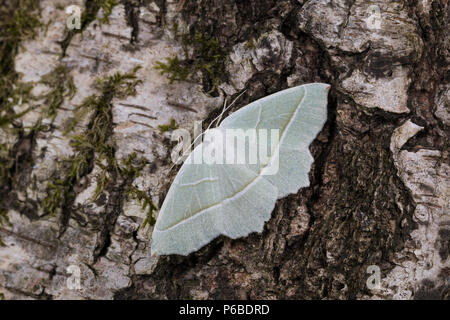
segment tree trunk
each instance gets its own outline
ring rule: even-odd
[[[65,299],[394,299],[449,298],[449,153],[449,6],[447,0],[410,1],[282,0],[124,0],[120,1],[104,0],[0,0],[1,33],[0,157],[0,298]],[[264,96],[289,87],[312,82],[331,83],[327,123],[310,148],[315,160],[310,173],[310,186],[278,202],[263,231],[235,241],[222,236],[188,257],[150,255],[150,241],[156,213],[179,167],[172,168],[171,153],[176,142],[170,140],[174,128],[193,129],[195,121],[203,121],[203,128],[241,93],[230,112]],[[77,11],[65,12],[71,4],[81,9],[79,30],[76,25]]]

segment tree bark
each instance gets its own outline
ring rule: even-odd
[[[448,156],[450,93],[449,5],[447,0],[411,1],[281,0],[124,0],[117,4],[109,0],[39,0],[0,1],[2,75],[0,101],[0,240],[0,296],[9,299],[303,299],[449,299],[449,160]],[[230,112],[264,96],[289,87],[312,82],[331,83],[327,123],[310,148],[315,160],[310,172],[310,186],[278,202],[263,231],[235,241],[221,236],[190,256],[150,256],[150,242],[155,216],[177,171],[170,160],[172,150],[171,131],[177,127],[192,131],[195,121],[202,121],[205,129],[225,105],[240,95]],[[66,7],[76,4],[81,10],[81,29],[68,30]],[[381,282],[375,281],[378,270]]]

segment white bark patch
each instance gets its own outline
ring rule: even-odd
[[[398,159],[398,154],[402,146],[411,138],[424,128],[415,124],[408,119],[403,125],[394,130],[391,140],[390,149],[396,162]]]
[[[402,145],[422,128],[408,120],[400,127],[395,130],[391,140],[391,146],[399,176],[412,194],[416,205],[413,219],[418,223],[418,228],[411,233],[412,242],[408,244],[402,252],[398,253],[394,262],[398,265],[388,274],[382,278],[381,288],[372,291],[374,298],[411,299],[421,283],[425,279],[432,281],[436,286],[442,284],[441,270],[449,266],[448,261],[441,258],[439,251],[441,246],[439,232],[450,224],[449,208],[450,192],[450,165],[440,161],[442,155],[440,151],[421,149],[417,152],[399,151]]]
[[[342,88],[354,97],[355,102],[368,108],[379,108],[386,111],[394,113],[407,113],[410,111],[407,106],[407,92],[410,81],[407,75],[407,70],[402,68],[396,68],[392,77],[390,78],[376,78],[369,76],[358,70],[355,70],[351,75],[342,82]]]

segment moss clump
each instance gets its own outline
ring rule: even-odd
[[[40,82],[51,88],[51,90],[42,97],[39,98],[44,98],[47,106],[46,115],[54,119],[57,113],[57,109],[61,106],[65,98],[69,99],[73,98],[76,92],[76,88],[73,79],[73,77],[69,75],[68,69],[64,65],[60,65],[52,71],[41,78]]]
[[[6,145],[4,144],[0,144],[0,184],[3,185],[7,185],[11,177],[10,176],[11,169],[13,168],[15,159],[11,156],[9,151]]]
[[[65,66],[60,65],[54,69],[54,70],[43,76],[39,82],[49,87],[51,89],[46,93],[39,96],[32,96],[33,83],[25,83],[18,81],[16,83],[12,88],[11,95],[4,104],[4,108],[0,112],[0,127],[5,127],[12,124],[14,120],[21,118],[24,115],[32,109],[30,107],[19,113],[15,113],[13,107],[19,105],[24,104],[43,99],[46,106],[46,110],[43,114],[44,117],[50,117],[52,120],[56,117],[58,108],[61,106],[65,98],[72,99],[76,92],[76,88],[72,77]]]
[[[108,171],[117,170],[117,164],[114,157],[114,144],[111,140],[113,123],[112,116],[112,102],[113,97],[123,97],[136,94],[136,86],[142,82],[137,78],[136,73],[140,67],[138,67],[127,73],[123,74],[117,72],[111,76],[96,80],[96,89],[100,91],[101,95],[93,95],[85,99],[81,105],[76,108],[76,114],[82,112],[87,113],[92,111],[93,115],[87,130],[82,134],[72,137],[71,145],[76,152],[75,156],[62,162],[67,169],[67,175],[65,179],[61,180],[57,180],[48,184],[48,195],[43,202],[43,208],[46,213],[54,214],[56,209],[71,201],[73,196],[71,191],[74,185],[81,177],[89,172],[92,168],[94,160],[99,165],[102,170],[95,195],[96,198],[102,193],[109,180]],[[71,120],[70,126],[74,127],[81,118],[75,118]]]
[[[146,225],[154,225],[156,221],[154,216],[154,212],[157,208],[149,195],[145,191],[139,190],[135,185],[129,184],[126,189],[125,193],[126,193],[128,199],[134,199],[142,206],[142,210],[146,211],[146,217],[142,225],[142,229],[146,227]],[[132,153],[128,158],[122,161],[122,165],[120,171],[122,176],[128,179],[127,180],[131,182],[140,175],[141,171],[146,165],[146,161],[142,159],[138,159],[136,153]]]
[[[7,41],[10,40],[18,41],[19,42],[25,39],[34,37],[37,32],[37,28],[41,25],[38,14],[39,10],[39,1],[31,0],[16,0],[14,4],[15,9],[11,18],[6,20],[4,28]]]
[[[4,225],[6,222],[6,224],[10,224],[9,218],[8,218],[6,210],[2,209],[0,209],[0,225]]]
[[[141,172],[141,170],[145,167],[146,161],[143,159],[138,159],[136,152],[131,153],[126,159],[122,159],[121,166],[121,173],[124,177],[129,179],[133,179],[139,176]]]
[[[146,216],[141,227],[144,229],[147,225],[149,225],[153,226],[156,222],[156,220],[154,216],[154,211],[157,209],[152,200],[150,196],[145,192],[139,189],[133,185],[130,185],[128,189],[127,194],[128,198],[134,199],[142,206],[142,210],[146,210],[147,208]]]
[[[26,97],[31,90],[30,85],[18,85],[17,81],[19,77],[15,70],[14,63],[14,59],[19,49],[21,41],[35,36],[40,25],[39,18],[39,2],[32,0],[18,0],[5,3],[4,7],[0,8],[0,30],[4,31],[0,40],[0,127],[12,123],[13,120],[17,118],[12,108],[22,97]]]
[[[256,49],[256,44],[254,40],[252,39],[251,39],[245,43],[244,47],[247,49]]]
[[[0,226],[2,226],[6,224],[8,225],[12,225],[11,224],[7,215],[7,211],[1,208],[0,209]],[[0,239],[0,247],[6,246],[5,245],[1,238]]]
[[[184,62],[179,60],[177,56],[171,57],[166,58],[166,63],[159,61],[155,62],[155,69],[160,70],[160,74],[167,74],[171,84],[176,80],[180,80],[181,81],[186,80],[189,75],[191,71],[189,65]]]
[[[24,83],[18,82],[14,84],[10,92],[10,97],[4,102],[3,106],[0,110],[0,127],[4,128],[9,126],[13,124],[14,120],[18,119],[24,115],[32,109],[28,108],[20,113],[15,113],[13,107],[20,104],[27,103],[34,99],[31,93],[33,85],[29,83]]]
[[[123,74],[117,72],[110,76],[96,79],[96,88],[101,94],[87,97],[80,105],[75,108],[75,117],[69,120],[66,129],[66,134],[70,133],[80,120],[88,113],[93,113],[88,129],[82,134],[73,136],[71,142],[72,147],[76,150],[76,155],[72,158],[63,161],[67,171],[67,175],[65,179],[52,182],[48,184],[48,195],[43,202],[43,208],[46,213],[54,214],[57,209],[73,200],[73,185],[83,176],[92,170],[94,161],[101,170],[97,178],[97,184],[92,201],[97,200],[111,181],[113,175],[119,175],[129,182],[124,192],[129,199],[135,199],[147,212],[143,227],[148,224],[154,225],[155,221],[153,214],[156,208],[149,194],[130,184],[140,173],[146,163],[142,160],[138,160],[136,154],[132,154],[119,165],[115,158],[115,145],[111,139],[113,123],[111,102],[114,97],[123,98],[136,95],[136,86],[143,82],[135,77],[138,67],[127,73]]]
[[[109,172],[108,171],[108,165],[104,165],[103,163],[96,161],[97,165],[99,166],[101,170],[100,174],[96,177],[97,186],[94,192],[93,201],[96,201],[104,191],[107,186],[111,181],[111,176]]]
[[[128,73],[122,74],[118,71],[114,74],[105,78],[96,78],[96,85],[97,89],[103,92],[106,97],[111,97],[113,96],[121,98],[132,95],[133,97],[136,93],[136,86],[142,83],[142,80],[138,80],[136,76],[136,72],[142,67],[138,66]]]
[[[118,1],[114,0],[95,0],[95,2],[99,8],[103,9],[104,14],[102,18],[99,19],[101,23],[109,24],[109,17],[112,12],[113,8],[117,5],[118,5]]]
[[[170,123],[165,125],[159,125],[158,127],[161,133],[163,133],[170,130],[174,130],[178,128],[178,126],[176,124],[175,119],[171,118]]]
[[[91,170],[94,161],[101,170],[97,178],[97,184],[92,201],[98,199],[110,182],[113,172],[120,175],[125,179],[130,182],[139,175],[146,162],[139,160],[134,152],[119,166],[115,158],[115,146],[111,139],[112,133],[112,102],[113,97],[123,98],[136,93],[136,86],[142,82],[137,78],[136,73],[140,68],[136,68],[125,74],[117,72],[111,76],[96,80],[96,88],[102,93],[98,95],[93,95],[85,99],[82,104],[77,107],[75,113],[78,116],[71,120],[67,133],[73,128],[81,118],[79,116],[90,112],[94,113],[87,131],[72,138],[71,145],[76,151],[76,155],[72,158],[64,160],[64,164],[67,168],[67,177],[62,180],[57,180],[48,184],[48,195],[43,202],[43,209],[50,214],[54,214],[57,209],[73,200],[73,186],[80,178]],[[143,210],[147,210],[147,217],[143,224],[154,224],[153,212],[156,208],[149,195],[130,184],[125,191],[128,197],[137,201],[142,205]]]
[[[66,180],[56,180],[56,181],[48,183],[47,187],[47,191],[48,195],[42,202],[42,206],[47,213],[54,215],[59,206],[64,200],[68,198],[68,194],[69,190],[66,185]]]
[[[212,38],[208,39],[200,33],[197,32],[192,40],[188,38],[185,40],[186,44],[194,47],[194,49],[197,53],[193,60],[194,60],[194,65],[196,70],[206,71],[212,79],[218,80],[224,72],[224,65],[226,54],[220,47],[219,42],[217,38]]]
[[[155,68],[163,74],[167,74],[171,83],[175,80],[186,80],[192,74],[202,73],[203,79],[203,85],[206,92],[212,94],[216,91],[225,74],[225,61],[227,56],[227,52],[221,48],[217,38],[207,38],[198,31],[192,38],[187,35],[182,36],[182,41],[185,48],[185,55],[187,58],[179,61],[178,57],[172,57],[166,58],[166,62],[159,61],[155,63]],[[189,54],[188,47],[193,49],[193,53]]]
[[[34,0],[15,0],[11,1],[4,1],[0,7],[0,30],[2,30],[2,35],[0,41],[0,130],[14,122],[14,120],[23,115],[25,112],[16,115],[12,107],[19,102],[27,100],[32,88],[30,85],[22,85],[17,83],[19,76],[15,70],[14,59],[18,52],[21,41],[35,36],[40,25],[39,16],[39,2]],[[15,163],[15,156],[12,151],[8,149],[3,143],[0,147],[0,224],[4,224],[7,220],[6,211],[3,210],[2,203],[9,191],[12,179],[11,175],[11,171]],[[1,245],[3,243],[0,238]]]

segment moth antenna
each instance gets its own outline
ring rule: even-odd
[[[216,127],[219,126],[222,119],[222,117],[226,111],[230,109],[235,103],[247,90],[246,88],[245,90],[236,97],[231,103],[228,107],[224,108],[220,115],[213,120],[213,123],[218,118]]]
[[[227,99],[225,98],[222,110],[218,117],[217,117],[212,121],[210,125],[212,126],[215,121],[216,123],[215,127],[217,127],[219,123],[220,122],[222,117],[226,110],[227,106]]]
[[[235,103],[247,90],[246,88],[245,90],[238,95],[231,103],[229,106],[226,106],[226,97],[224,102],[224,106],[221,113],[215,118],[213,119],[205,131],[198,135],[194,140],[189,147],[190,150],[195,144],[197,140],[201,137],[210,129],[212,125],[216,122],[216,127],[218,127],[219,126],[223,116],[227,110],[229,110]],[[169,172],[174,168],[176,164],[174,164],[170,167]]]

